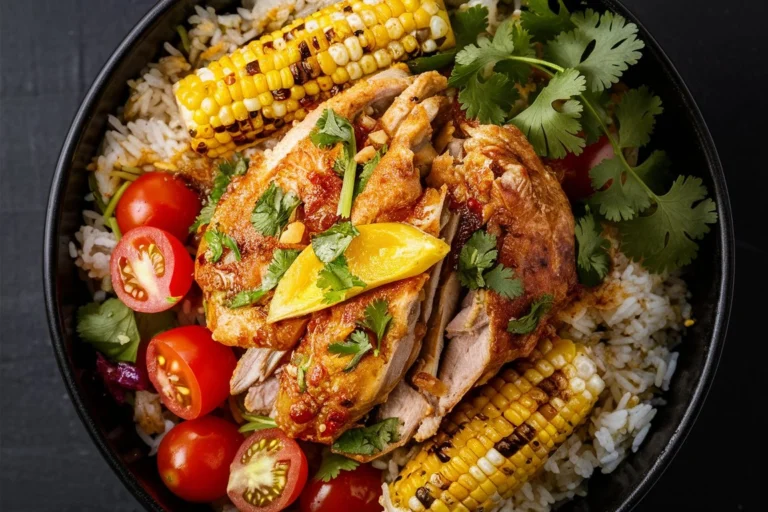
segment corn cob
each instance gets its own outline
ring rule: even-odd
[[[548,457],[573,431],[576,426],[589,414],[605,385],[584,347],[566,339],[543,340],[530,357],[516,362],[462,402],[442,424],[440,430],[402,470],[399,477],[386,490],[387,510],[434,511],[490,511],[497,507],[500,501],[508,498],[544,465]]]
[[[192,150],[215,157],[227,152],[252,145],[291,121],[303,119],[309,109],[342,90],[347,84],[389,66],[394,62],[452,47],[455,42],[443,0],[346,0],[327,7],[302,20],[295,20],[280,30],[264,36],[180,80],[174,87],[176,99],[191,137]]]

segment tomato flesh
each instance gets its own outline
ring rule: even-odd
[[[550,159],[546,162],[556,171],[563,175],[562,187],[568,197],[573,201],[580,200],[590,196],[594,191],[591,184],[590,171],[601,162],[614,156],[613,148],[607,137],[603,136],[594,143],[587,146],[580,155],[569,154],[561,159]]]
[[[188,501],[197,502],[210,502],[225,496],[229,474],[229,466],[241,444],[243,437],[238,431],[237,426],[225,420],[211,416],[204,416],[194,420],[181,422],[168,432],[161,441],[158,451],[157,460],[158,471],[165,485],[176,495]]]
[[[284,509],[298,498],[307,480],[308,466],[306,456],[296,442],[287,436],[279,429],[275,428],[255,432],[242,444],[231,466],[227,494],[240,512],[276,512]]]
[[[199,213],[202,205],[197,193],[192,190],[179,178],[164,172],[150,172],[142,175],[127,188],[118,203],[114,213],[121,231],[125,233],[132,229],[143,226],[155,227],[169,232],[183,242],[187,238],[189,228]]]
[[[150,313],[160,312],[172,308],[189,290],[193,281],[194,262],[182,243],[168,232],[152,227],[139,227],[125,233],[113,251],[110,262],[110,267],[113,287],[120,300],[135,311]]]
[[[187,326],[169,330],[155,336],[148,345],[146,356],[146,364],[150,380],[159,394],[164,405],[180,418],[193,419],[209,413],[229,397],[229,381],[236,365],[236,359],[231,349],[214,341],[206,328],[199,326]]]
[[[362,464],[353,471],[341,471],[337,477],[327,482],[314,479],[306,486],[300,498],[300,512],[333,512],[345,510],[360,512],[381,512],[381,507],[378,500],[382,493],[381,472],[368,464]]]

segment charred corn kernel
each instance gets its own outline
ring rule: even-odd
[[[412,511],[465,510],[471,512],[494,509],[500,500],[509,498],[544,465],[548,457],[590,413],[604,387],[586,347],[561,339],[543,340],[527,359],[517,361],[475,392],[465,398],[443,422],[437,435],[423,445],[420,452],[401,470],[400,477],[389,486],[389,502],[384,505]],[[519,423],[509,423],[506,413],[516,405],[523,418]]]
[[[396,18],[391,18],[385,23],[385,27],[387,31],[388,35],[391,40],[399,40],[404,34],[404,30],[402,25],[400,21]]]
[[[382,25],[377,25],[371,29],[374,36],[377,48],[381,48],[385,46],[389,41],[389,36],[386,28]]]
[[[346,70],[351,80],[357,80],[363,76],[363,70],[358,62],[351,62],[346,66]]]
[[[304,88],[307,95],[310,96],[315,96],[319,94],[320,93],[320,89],[318,84],[317,81],[313,80],[304,84]]]
[[[335,61],[328,51],[317,54],[317,59],[320,66],[321,70],[324,75],[331,75],[336,69],[337,65]]]
[[[418,42],[415,37],[411,35],[407,35],[407,36],[403,38],[402,43],[405,50],[409,54],[414,52],[419,47]]]
[[[280,76],[282,88],[289,89],[294,86],[294,78],[290,69],[286,67],[280,70]]]
[[[327,92],[334,86],[333,81],[331,77],[325,76],[320,76],[317,80],[318,85],[321,91]]]
[[[295,20],[283,27],[247,44],[177,82],[174,92],[182,117],[193,140],[191,145],[195,151],[212,156],[242,149],[258,142],[260,133],[269,127],[269,134],[276,128],[273,122],[265,126],[261,119],[264,115],[270,119],[282,118],[286,123],[304,118],[306,111],[297,102],[308,97],[312,104],[318,104],[325,98],[323,94],[383,69],[421,50],[427,51],[438,46],[433,39],[440,39],[442,50],[455,45],[444,0],[342,0],[302,19]],[[210,132],[223,127],[230,138],[214,137]],[[420,30],[416,40],[414,30]]]
[[[414,21],[417,29],[429,28],[430,23],[431,19],[431,15],[427,11],[420,7],[414,14]]]
[[[332,75],[333,82],[338,85],[342,85],[346,83],[350,80],[350,76],[345,67],[338,67],[336,71]]]

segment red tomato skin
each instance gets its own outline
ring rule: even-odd
[[[291,465],[287,477],[287,483],[282,496],[265,507],[257,507],[244,500],[241,489],[228,489],[228,496],[240,512],[278,512],[284,510],[297,500],[305,487],[308,475],[308,462],[306,456],[296,441],[286,436],[284,432],[278,428],[273,428],[255,432],[244,441],[233,460],[230,470],[230,474],[240,468],[240,459],[250,446],[262,439],[273,439],[278,438],[282,439],[283,448],[278,455],[278,460],[290,460]]]
[[[190,255],[183,244],[168,232],[152,227],[139,227],[125,233],[113,251],[110,261],[111,276],[114,290],[122,302],[135,311],[150,313],[160,312],[172,308],[190,289],[193,281],[194,263]],[[138,256],[138,249],[132,244],[140,239],[148,239],[153,242],[164,257],[165,263],[164,275],[156,280],[158,284],[158,294],[143,301],[135,299],[124,290],[120,266],[121,257],[130,260]]]
[[[150,379],[153,385],[160,393],[161,401],[175,414],[184,419],[190,420],[208,414],[229,397],[229,381],[237,362],[231,349],[213,340],[209,330],[201,326],[186,326],[172,329],[156,335],[151,341],[147,350],[146,363]],[[157,356],[160,343],[176,355],[178,360],[184,363],[189,371],[184,373],[192,376],[187,383],[192,395],[192,404],[189,408],[181,407],[162,391],[162,385],[158,378]]]
[[[607,137],[603,136],[595,142],[585,147],[582,153],[578,156],[571,153],[561,159],[549,159],[545,162],[557,172],[561,172],[563,176],[562,187],[568,197],[572,201],[577,201],[590,196],[594,191],[589,173],[591,169],[604,160],[614,156],[613,148]]]
[[[137,227],[146,226],[155,227],[169,232],[181,241],[185,241],[189,233],[189,228],[194,222],[202,207],[198,194],[192,190],[179,178],[164,172],[150,172],[142,175],[127,188],[117,204],[115,215],[120,229],[124,233]]]
[[[157,456],[158,471],[169,490],[183,499],[193,502],[210,502],[225,496],[229,475],[229,466],[241,444],[243,436],[238,431],[237,426],[225,420],[212,416],[204,416],[197,419],[183,422],[175,426],[161,441]]]
[[[381,506],[378,501],[382,493],[381,472],[368,464],[362,464],[352,471],[343,471],[334,479],[326,483],[320,480],[312,479],[305,488],[300,498],[300,512],[333,512],[346,510],[358,512],[381,512]]]

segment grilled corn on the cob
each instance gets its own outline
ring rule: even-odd
[[[567,339],[543,340],[529,358],[518,361],[462,402],[442,425],[440,430],[402,470],[399,477],[385,491],[386,510],[435,511],[490,511],[520,488],[545,462],[548,457],[573,431],[592,409],[605,385],[584,347]]]
[[[194,151],[214,157],[236,149],[242,149],[269,135],[290,121],[303,119],[308,109],[343,89],[346,84],[419,54],[434,52],[452,47],[455,42],[443,0],[346,0],[327,7],[304,19],[294,21],[280,30],[264,36],[180,80],[174,87],[176,99],[192,139],[191,146]]]

